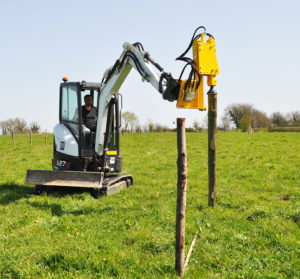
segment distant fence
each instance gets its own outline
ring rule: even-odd
[[[252,131],[255,132],[300,132],[300,126],[289,126],[285,127],[273,126],[275,127],[263,128],[253,128]],[[37,134],[34,134],[31,132],[24,134],[16,134],[19,135],[28,136],[29,138],[28,142],[30,146],[33,146],[33,135],[42,135],[44,134],[44,141],[46,145],[48,140],[48,136],[47,129],[45,132]],[[168,129],[170,130],[162,131],[138,131],[128,132],[126,133],[135,134],[153,133],[168,132],[176,132],[176,129]],[[206,132],[208,131],[205,129],[197,130],[193,128],[186,128],[186,132],[193,132],[197,133]],[[219,132],[220,131],[233,132],[242,132],[241,129],[225,129],[218,127]],[[14,148],[16,144],[15,133],[11,134],[13,148]],[[122,136],[124,133],[124,131],[122,131]]]
[[[279,127],[271,127],[267,130],[270,132],[300,132],[300,126],[293,126],[281,127],[277,126]]]
[[[28,144],[32,147],[33,145],[33,134],[31,131],[27,134],[17,134],[19,135],[28,136]],[[42,135],[44,134],[44,142],[47,146],[48,138],[48,134],[46,129],[44,133],[37,134],[34,134],[35,135]],[[15,133],[11,133],[12,143],[13,148],[15,148],[16,144],[16,140],[15,138],[16,134]]]
[[[274,127],[258,128],[252,128],[252,132],[289,132],[300,132],[300,126],[290,126],[284,127],[272,126]],[[218,127],[218,131],[229,132],[235,132],[239,133],[246,132],[244,133],[249,132],[249,130],[243,131],[241,130],[243,129],[228,129],[224,130],[223,128]]]

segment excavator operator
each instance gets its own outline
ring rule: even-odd
[[[84,126],[88,128],[91,132],[95,132],[96,131],[97,121],[98,110],[97,108],[93,106],[93,97],[90,95],[85,95],[84,99],[85,105],[82,106],[82,121]]]

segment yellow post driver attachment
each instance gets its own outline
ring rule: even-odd
[[[215,76],[219,74],[219,70],[216,55],[215,41],[212,35],[203,33],[201,33],[200,40],[192,40],[193,54],[193,60],[189,58],[183,56],[188,52],[189,48],[187,50],[184,54],[180,56],[178,60],[186,61],[187,63],[192,69],[187,80],[179,80],[180,84],[180,88],[177,103],[177,108],[193,109],[206,110],[206,107],[204,105],[204,86],[203,77],[207,75],[207,82],[208,86],[215,86],[217,82]],[[205,41],[205,35],[208,35],[209,38]]]

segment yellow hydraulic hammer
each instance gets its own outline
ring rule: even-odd
[[[207,76],[207,82],[208,86],[215,86],[217,82],[215,76],[219,74],[219,70],[216,55],[215,40],[211,35],[205,42],[205,34],[202,32],[200,40],[195,40],[192,45],[193,49],[193,61],[195,70],[198,71],[199,76],[195,74],[195,78],[190,80],[181,80],[180,83],[181,83],[179,95],[177,103],[177,108],[193,109],[206,110],[204,103],[204,84],[203,80],[204,76]],[[198,82],[200,77],[200,83]]]

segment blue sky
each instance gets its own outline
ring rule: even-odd
[[[216,88],[219,94],[218,103],[220,117],[227,105],[231,103],[249,103],[269,114],[275,111],[287,112],[300,109],[300,92],[298,83],[300,70],[300,1],[133,1],[129,0],[125,1],[8,1],[0,0],[0,101],[0,121],[13,117],[21,117],[29,122],[38,121],[44,129],[51,130],[58,121],[58,89],[62,76],[68,76],[71,81],[100,81],[106,68],[112,65],[121,53],[123,42],[141,41],[144,46],[163,67],[177,78],[184,65],[174,59],[185,50],[195,28],[203,24],[216,39],[217,55],[220,71]],[[143,125],[148,119],[172,127],[176,117],[186,117],[189,126],[195,119],[202,121],[206,112],[176,109],[176,104],[163,101],[159,93],[146,83],[142,83],[139,75],[133,69],[120,91],[124,97],[124,110],[135,112]]]

